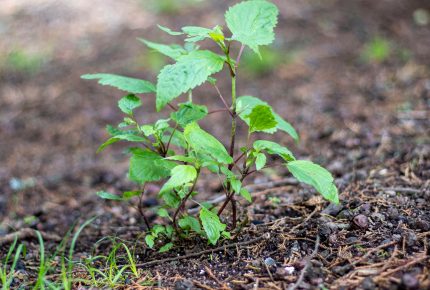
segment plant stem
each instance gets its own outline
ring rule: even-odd
[[[199,177],[200,172],[200,168],[197,168],[197,174],[192,186],[186,196],[182,199],[180,204],[176,210],[173,216],[173,225],[176,232],[179,233],[179,230],[177,224],[177,217],[178,215],[185,207],[186,202],[193,192],[197,183],[197,181]]]

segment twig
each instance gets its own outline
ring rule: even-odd
[[[214,86],[218,94],[218,95],[225,107],[229,112],[232,117],[233,117],[233,115],[230,108],[227,103],[223,96],[222,95],[217,85],[215,83]]]
[[[251,240],[240,242],[238,242],[222,246],[212,249],[210,249],[202,251],[196,253],[192,253],[187,255],[170,258],[163,259],[159,260],[154,260],[149,262],[138,264],[136,264],[136,267],[142,268],[155,265],[158,264],[166,263],[179,260],[192,258],[201,256],[202,255],[218,251],[224,250],[228,248],[233,248],[239,246],[246,246],[257,242],[265,238],[264,236],[260,236]]]
[[[402,270],[404,270],[411,266],[429,258],[429,256],[425,255],[420,257],[419,257],[405,264],[394,269],[393,269],[381,274],[378,278],[383,278],[391,275]]]
[[[408,188],[395,187],[391,188],[381,188],[381,190],[386,191],[392,191],[404,193],[418,194],[422,192],[423,192],[423,190],[412,188]]]
[[[22,240],[32,238],[37,238],[36,230],[29,228],[24,228],[16,232],[8,234],[2,237],[0,237],[0,246],[10,243],[12,243],[16,238],[20,240]],[[61,237],[55,234],[48,233],[41,231],[39,231],[44,239],[47,240],[57,241],[61,241],[62,239]]]
[[[306,259],[306,264],[304,268],[303,268],[299,277],[295,284],[288,288],[290,290],[294,290],[298,288],[303,281],[305,276],[305,274],[309,267],[310,267],[311,261],[316,255],[317,254],[320,242],[320,238],[319,235],[317,235],[314,249],[310,256]]]

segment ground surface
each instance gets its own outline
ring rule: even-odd
[[[241,219],[247,221],[241,231],[215,248],[193,239],[186,241],[169,253],[159,254],[145,247],[142,237],[145,228],[136,209],[128,205],[102,201],[92,193],[102,188],[116,192],[134,188],[126,179],[127,162],[118,145],[97,156],[95,149],[107,136],[103,129],[105,124],[118,122],[121,116],[114,106],[120,93],[78,79],[81,74],[91,72],[115,72],[154,80],[155,72],[165,60],[147,52],[143,46],[135,41],[136,37],[161,40],[155,24],[159,23],[174,28],[189,24],[211,27],[222,20],[222,13],[229,4],[224,1],[204,1],[173,12],[160,9],[154,1],[79,1],[15,1],[3,0],[0,6],[0,109],[0,238],[23,228],[37,229],[47,233],[46,248],[52,252],[58,243],[53,235],[63,237],[72,226],[94,216],[99,216],[80,236],[75,255],[76,260],[108,254],[111,242],[94,243],[105,236],[120,237],[134,250],[141,269],[141,279],[126,278],[119,287],[134,289],[140,284],[181,289],[193,288],[284,289],[292,286],[300,278],[302,288],[359,289],[427,289],[430,285],[430,121],[430,25],[419,25],[412,15],[418,8],[430,9],[425,1],[276,1],[281,11],[277,42],[267,54],[274,66],[270,72],[250,55],[244,59],[240,74],[239,93],[264,97],[300,131],[301,141],[298,146],[282,135],[272,136],[305,158],[309,158],[324,165],[333,172],[340,190],[341,206],[330,206],[306,187],[296,185],[289,179],[285,170],[267,172],[249,179],[255,200],[251,206],[241,207]],[[12,285],[29,288],[36,275],[39,256],[37,240],[27,237],[28,256],[20,261],[19,272]],[[380,61],[365,60],[362,56],[363,47],[376,37],[384,38],[390,43],[391,53]],[[226,142],[228,135],[221,125],[227,116],[212,115],[210,122],[202,125]],[[201,102],[221,109],[215,94],[210,87],[203,87],[194,93]],[[154,121],[154,101],[148,99],[140,113],[142,121]],[[219,194],[213,180],[208,178],[200,189],[210,198]],[[145,201],[154,204],[156,185]],[[89,278],[78,266],[75,277]],[[0,258],[7,252],[8,243],[0,246]],[[228,83],[220,87],[227,92]]]

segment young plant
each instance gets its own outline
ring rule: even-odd
[[[83,75],[83,79],[98,79],[100,84],[112,86],[129,93],[118,101],[119,108],[126,116],[118,126],[108,126],[107,130],[111,137],[99,147],[99,152],[109,145],[122,140],[135,144],[126,151],[130,154],[129,178],[142,186],[141,190],[129,191],[120,196],[104,192],[97,193],[104,198],[118,200],[127,200],[134,196],[141,196],[146,183],[164,181],[158,195],[164,202],[158,213],[170,221],[169,226],[155,225],[145,238],[149,248],[158,245],[157,240],[167,241],[160,251],[169,250],[174,240],[192,233],[206,237],[211,244],[216,244],[220,237],[229,237],[227,226],[220,219],[227,205],[231,205],[231,229],[235,229],[237,222],[236,196],[240,196],[251,203],[251,195],[242,184],[249,175],[266,167],[267,155],[277,155],[295,178],[312,186],[328,200],[338,203],[338,192],[331,174],[324,168],[310,161],[297,159],[289,149],[275,142],[266,140],[254,140],[256,132],[272,133],[282,130],[298,142],[299,137],[293,126],[278,115],[268,103],[254,96],[237,96],[236,83],[241,55],[247,46],[260,57],[259,47],[271,44],[275,38],[274,29],[277,23],[278,9],[274,4],[264,0],[250,0],[231,6],[224,16],[230,33],[225,36],[223,27],[217,25],[212,29],[188,25],[177,32],[159,25],[161,30],[171,35],[185,37],[185,46],[160,44],[140,39],[146,46],[171,58],[173,63],[165,66],[159,73],[156,85],[148,81],[116,75],[100,73]],[[230,141],[228,149],[215,137],[200,127],[198,121],[210,116],[208,108],[195,102],[192,90],[206,82],[213,85],[225,109],[219,111],[228,114],[230,121]],[[198,195],[197,184],[202,170],[219,176],[226,196],[223,204],[212,208],[205,203],[199,204],[201,210],[197,216],[190,215],[186,210],[186,203]],[[133,112],[143,104],[137,94],[154,94],[156,99],[156,112],[168,107],[172,110],[169,119],[161,119],[152,124],[140,124]],[[213,75],[223,70],[227,71],[231,84],[230,101],[226,100],[218,88]],[[240,120],[249,127],[245,145],[238,151],[236,137],[237,127]],[[197,43],[213,41],[220,48],[217,52],[201,49]],[[183,94],[189,98],[177,104],[172,103]],[[240,50],[234,55],[232,45],[239,42]]]

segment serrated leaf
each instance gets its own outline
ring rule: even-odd
[[[164,158],[168,160],[172,160],[179,161],[189,163],[195,163],[196,161],[196,159],[192,157],[180,155],[174,155],[176,156],[171,156]]]
[[[237,112],[239,113],[239,117],[249,126],[250,122],[249,118],[247,116],[251,113],[253,108],[258,105],[268,105],[268,103],[259,99],[255,97],[249,96],[242,96],[237,99]],[[278,129],[283,131],[287,133],[298,143],[299,137],[295,129],[287,122],[274,112],[275,119],[278,124],[276,128],[265,130],[263,132],[270,133],[274,133]]]
[[[170,191],[174,189],[182,186],[195,180],[197,176],[197,172],[195,168],[193,166],[187,165],[178,165],[172,169],[171,172],[171,176],[169,180],[164,184],[160,191],[161,195],[166,192]]]
[[[145,237],[145,241],[148,246],[148,247],[152,249],[154,246],[154,240],[155,240],[154,236],[150,235],[146,235]]]
[[[246,188],[241,188],[240,193],[240,194],[243,198],[249,202],[252,202],[252,198],[250,193],[249,192]]]
[[[292,152],[287,148],[277,143],[271,141],[263,140],[258,140],[254,142],[253,147],[258,151],[263,151],[263,150],[270,154],[273,154],[278,155],[286,161],[292,161],[296,160]]]
[[[188,53],[182,46],[178,45],[169,45],[156,43],[146,40],[142,38],[138,38],[139,42],[140,41],[150,48],[158,52],[175,60],[176,60],[180,57]]]
[[[124,199],[120,196],[107,192],[104,191],[100,191],[96,193],[98,196],[104,199],[110,200],[121,201]]]
[[[178,32],[174,31],[167,27],[161,25],[157,25],[159,29],[160,29],[165,32],[173,36],[177,36],[182,35],[184,34],[182,32]]]
[[[151,82],[144,80],[128,77],[113,74],[101,73],[97,73],[95,74],[86,74],[81,76],[82,79],[92,80],[93,79],[99,79],[98,83],[102,85],[106,85],[116,87],[116,88],[127,92],[136,94],[143,93],[151,93],[156,92],[156,88]]]
[[[135,109],[141,106],[142,104],[141,99],[136,96],[132,94],[125,96],[118,101],[118,106],[121,110],[121,111],[125,113],[125,114],[132,115],[134,109]]]
[[[249,120],[249,130],[252,134],[252,132],[263,131],[272,129],[276,128],[277,124],[275,117],[270,106],[264,105],[258,105],[254,106],[250,114],[245,117],[250,119]]]
[[[203,227],[204,230],[208,238],[209,242],[213,245],[215,245],[219,239],[221,234],[225,229],[226,225],[222,223],[221,222],[218,216],[214,213],[203,207],[200,212],[200,217]]]
[[[170,115],[172,119],[173,120],[182,127],[185,127],[187,124],[198,121],[204,118],[208,113],[207,107],[202,105],[198,105],[191,103],[183,103],[179,105],[179,107],[178,111],[174,112]]]
[[[170,217],[168,211],[164,208],[159,208],[157,211],[157,215],[160,217]]]
[[[195,217],[191,216],[186,216],[182,218],[181,218],[178,223],[181,228],[181,229],[186,230],[190,230],[190,229],[195,232],[200,234],[202,230],[199,222]]]
[[[164,245],[159,249],[159,253],[163,253],[169,251],[172,247],[173,249],[174,244],[170,242]]]
[[[223,144],[218,141],[215,137],[205,131],[201,129],[197,123],[189,123],[185,128],[184,132],[184,136],[187,142],[195,151],[204,153],[209,155],[217,161],[224,164],[229,164],[233,162],[233,158],[228,154]]]
[[[226,22],[228,27],[232,33],[232,39],[236,40],[248,46],[261,57],[259,51],[259,46],[271,44],[274,39],[274,29],[277,23],[278,9],[274,4],[263,0],[253,0],[249,1],[243,1],[229,8],[225,15]]]
[[[130,158],[129,177],[132,181],[142,183],[152,181],[157,181],[170,176],[170,170],[176,166],[176,163],[166,160],[157,154],[151,151],[134,148],[132,151],[132,157]]]
[[[256,164],[256,169],[257,171],[263,169],[265,165],[267,160],[265,154],[263,153],[259,153],[256,155],[255,166]]]
[[[156,104],[157,111],[159,111],[168,103],[182,94],[200,85],[207,80],[209,76],[219,71],[223,68],[224,58],[221,56],[206,50],[191,51],[190,53],[179,58],[175,64],[165,66],[160,72],[158,76]]]
[[[97,153],[101,152],[103,150],[108,146],[117,142],[121,140],[132,142],[146,142],[147,140],[143,137],[137,135],[131,134],[126,134],[128,133],[120,135],[114,135],[116,136],[112,137],[106,141],[101,145],[99,147],[97,150]]]
[[[209,37],[209,33],[213,32],[213,30],[207,28],[195,26],[185,26],[187,27],[183,27],[182,30],[184,33],[188,35],[188,36],[185,41],[190,42],[197,42]]]
[[[163,143],[167,144],[169,141],[170,139],[170,143],[181,148],[186,148],[187,146],[185,139],[182,132],[178,131],[179,130],[174,130],[174,134],[173,132],[173,128],[167,128],[164,135],[163,134],[162,139]],[[170,136],[172,135],[173,133],[173,135],[171,139]]]
[[[298,160],[296,161],[292,161],[287,164],[287,168],[293,175],[296,178],[300,181],[312,186],[328,200],[335,203],[339,203],[338,192],[336,187],[334,184],[334,180],[330,172],[321,166],[310,161],[302,160]]]

